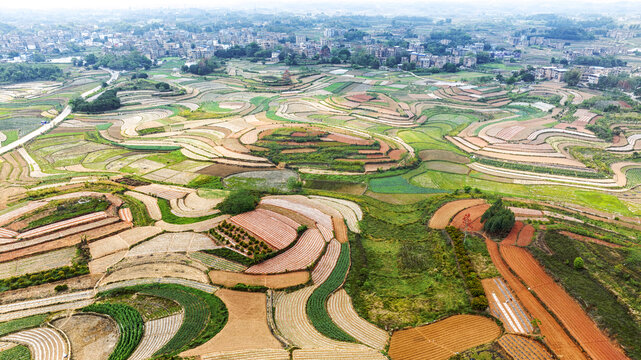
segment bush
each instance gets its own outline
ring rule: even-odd
[[[472,298],[471,303],[472,308],[479,311],[485,310],[489,305],[479,276],[475,271],[468,253],[463,242],[464,234],[458,229],[452,226],[447,226],[446,231],[452,240],[456,256],[463,279],[468,290]]]
[[[69,288],[67,284],[62,284],[55,286],[54,290],[57,292],[60,292],[68,290]]]
[[[576,270],[580,270],[584,269],[584,260],[580,257],[576,257],[574,260],[573,265]]]
[[[308,228],[307,225],[303,225],[305,224],[301,225],[297,228],[297,232],[299,236],[305,232]]]
[[[218,204],[217,208],[223,213],[234,215],[254,210],[258,204],[260,200],[260,195],[258,192],[247,190],[242,189],[233,192],[219,204]]]

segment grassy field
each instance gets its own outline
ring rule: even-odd
[[[441,189],[416,186],[409,183],[405,177],[399,175],[397,176],[378,178],[371,179],[369,182],[369,189],[374,192],[392,194],[396,193],[401,194],[419,194],[440,193],[445,191]]]
[[[0,336],[2,336],[21,330],[36,327],[40,325],[44,322],[48,315],[46,314],[40,314],[14,320],[6,322],[0,323]]]
[[[352,234],[350,241],[352,253],[352,266],[345,287],[352,298],[355,307],[361,316],[382,327],[390,329],[416,325],[435,320],[447,314],[465,312],[470,309],[469,300],[457,268],[452,247],[447,245],[442,232],[426,230],[424,214],[429,206],[441,200],[435,198],[412,205],[392,205],[374,200],[361,200],[361,205],[365,213],[361,224],[362,234]]]
[[[17,140],[18,138],[18,130],[6,130],[2,131],[6,137],[6,138],[3,142],[2,140],[1,146],[4,146],[9,144]]]
[[[0,351],[0,360],[31,360],[31,354],[29,350],[26,346],[19,345],[4,351]]]

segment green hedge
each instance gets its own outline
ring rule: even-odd
[[[464,245],[464,234],[458,229],[452,226],[448,226],[446,230],[452,241],[459,266],[465,284],[472,297],[471,304],[474,309],[481,311],[485,310],[489,305],[479,276],[475,271],[468,253],[467,252]]]
[[[110,316],[117,322],[120,335],[115,348],[108,358],[110,360],[126,360],[134,351],[140,342],[144,332],[144,322],[142,316],[133,308],[127,305],[121,304],[102,303],[89,305],[81,310],[87,312],[92,312],[104,314]]]
[[[348,242],[341,245],[341,251],[335,267],[326,281],[316,288],[309,298],[306,305],[306,312],[312,324],[319,332],[328,337],[336,340],[350,342],[357,342],[354,338],[339,327],[334,323],[327,311],[326,304],[329,296],[339,288],[343,283],[347,274],[350,264],[350,251]]]

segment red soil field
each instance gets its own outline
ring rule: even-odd
[[[521,246],[527,246],[532,242],[535,231],[534,227],[528,224],[529,225],[525,225],[519,234],[516,243],[516,245]]]
[[[562,231],[558,232],[575,240],[586,242],[589,242],[614,248],[618,248],[623,247],[620,245],[611,243],[598,239],[582,235],[577,234],[567,231]]]
[[[509,245],[515,245],[519,234],[525,225],[520,221],[516,221],[513,227],[510,232],[505,238],[502,243],[502,244]]]
[[[499,345],[515,360],[537,359],[538,360],[552,360],[553,358],[551,354],[540,344],[536,341],[526,337],[516,335],[506,334],[498,340]]]
[[[481,199],[466,199],[462,200],[458,200],[447,203],[436,210],[430,219],[429,223],[429,227],[436,229],[444,229],[449,223],[451,218],[459,212],[467,208],[485,203],[485,200]]]
[[[527,285],[530,289],[534,290],[543,303],[551,310],[590,356],[594,359],[627,359],[620,347],[613,343],[603,334],[575,300],[560,287],[544,270],[529,252],[523,248],[512,246],[500,246],[500,253],[507,264]]]
[[[348,233],[347,228],[343,219],[338,217],[332,217],[333,224],[335,236],[337,240],[341,243],[345,243],[349,241],[348,238]]]
[[[460,352],[494,340],[501,334],[501,330],[494,321],[486,317],[471,315],[456,315],[431,324],[394,332],[391,338],[389,350],[389,356],[394,360],[445,360]]]
[[[587,359],[582,351],[569,337],[563,329],[538,301],[509,269],[507,265],[503,260],[500,255],[497,243],[486,237],[485,241],[492,260],[497,269],[516,295],[521,303],[528,311],[532,317],[541,321],[540,328],[541,334],[545,337],[545,341],[555,354],[564,359]]]
[[[460,229],[464,228],[463,220],[466,214],[469,214],[472,221],[470,225],[467,230],[470,231],[479,231],[482,229],[482,225],[480,222],[480,218],[483,214],[491,205],[485,204],[481,204],[469,208],[465,210],[459,212],[452,220],[450,225],[454,226]]]
[[[357,95],[348,96],[345,98],[351,101],[358,102],[365,102],[373,100],[375,98],[366,94],[355,94]]]
[[[309,229],[302,235],[293,247],[278,255],[259,264],[253,266],[245,271],[249,274],[256,274],[279,273],[298,270],[302,270],[313,263],[320,255],[325,245],[325,241],[320,232],[316,229]]]

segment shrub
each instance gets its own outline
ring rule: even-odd
[[[574,260],[573,265],[576,270],[579,270],[584,269],[584,260],[580,257],[576,257]]]
[[[57,292],[60,292],[68,290],[69,288],[67,284],[62,284],[55,286],[54,290]]]
[[[260,194],[254,191],[246,190],[242,189],[233,192],[219,204],[218,204],[217,208],[223,213],[234,215],[254,210],[258,204],[260,200]]]

